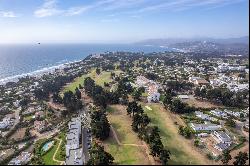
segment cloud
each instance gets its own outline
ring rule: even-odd
[[[209,8],[214,8],[232,4],[234,3],[238,3],[245,0],[233,0],[235,1],[229,0],[177,0],[179,1],[174,0],[170,0],[168,1],[163,1],[160,3],[155,3],[154,5],[148,6],[143,7],[135,11],[131,12],[132,13],[142,13],[154,11],[160,11],[164,10],[173,11],[180,11],[187,10],[198,7],[206,9]]]
[[[57,9],[57,0],[45,0],[44,4],[38,9],[34,12],[34,15],[37,17],[46,17],[56,15],[63,13],[63,11],[59,9]]]
[[[47,17],[57,15],[61,15],[70,16],[79,15],[91,9],[94,9],[99,7],[100,6],[104,5],[108,3],[112,3],[116,1],[117,0],[106,0],[98,1],[92,4],[84,6],[80,6],[70,7],[67,9],[59,9],[57,6],[58,1],[56,0],[45,0],[42,6],[38,8],[38,9],[34,11],[34,15],[37,17]]]
[[[10,18],[14,18],[19,16],[14,13],[15,12],[9,11],[0,11],[0,17]]]
[[[114,19],[102,19],[101,22],[108,23],[115,22],[119,22],[120,20],[116,18]]]
[[[90,9],[90,7],[88,6],[86,7],[73,7],[67,10],[65,13],[66,16],[72,16],[81,14],[86,11]]]
[[[44,4],[33,13],[37,17],[45,17],[57,15],[70,16],[80,15],[81,14],[88,11],[109,12],[116,12],[119,10],[120,14],[127,15],[132,17],[141,13],[146,13],[162,11],[174,11],[176,12],[190,9],[199,7],[201,9],[211,9],[221,7],[223,6],[241,2],[246,0],[192,0],[153,0],[155,1],[149,0],[100,0],[92,1],[88,5],[72,6],[65,9],[59,9],[57,5],[58,0],[44,0]]]

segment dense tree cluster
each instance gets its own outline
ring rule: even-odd
[[[156,80],[160,77],[156,74],[154,73],[146,73],[146,78],[150,79],[151,80]]]
[[[175,113],[179,113],[181,114],[185,113],[189,113],[193,112],[197,110],[195,107],[191,106],[190,107],[187,103],[183,103],[180,99],[176,98],[174,98],[175,94],[171,89],[167,89],[166,91],[165,89],[165,94],[163,98],[163,103],[165,107],[165,108],[169,108],[169,110]]]
[[[163,164],[166,165],[170,158],[170,151],[165,148],[164,147],[161,140],[159,133],[159,129],[156,127],[148,126],[148,125],[150,122],[150,118],[144,112],[140,104],[139,106],[136,101],[131,101],[133,102],[129,102],[127,109],[127,113],[131,116],[132,113],[132,130],[138,133],[138,137],[143,140],[149,145],[151,152],[151,154],[155,157],[159,157]]]
[[[84,81],[84,87],[89,96],[91,96],[94,102],[94,104],[103,108],[106,108],[107,104],[118,104],[121,100],[122,102],[122,103],[126,104],[128,99],[127,94],[133,92],[133,89],[131,85],[127,82],[129,80],[125,79],[121,79],[118,83],[118,87],[116,91],[112,92],[107,91],[103,88],[100,86],[95,84],[95,81],[89,77],[87,77]]]
[[[232,163],[235,165],[246,165],[246,161],[250,158],[249,157],[248,153],[244,152],[239,152],[237,156],[235,156],[235,161]]]
[[[247,99],[248,91],[234,92],[233,92],[226,88],[221,87],[219,88],[206,89],[204,88],[196,88],[195,91],[194,90],[196,96],[207,99],[214,102],[221,103],[226,106],[233,107],[239,107],[244,105],[244,100]]]
[[[70,75],[66,76],[58,76],[54,78],[52,79],[54,80],[47,80],[46,82],[42,83],[42,87],[40,88],[35,89],[34,93],[36,98],[39,100],[47,100],[49,97],[49,93],[59,93],[60,89],[67,83],[72,81],[74,78],[74,76]]]
[[[191,138],[192,134],[192,129],[191,131],[190,127],[179,126],[179,134],[180,134],[186,138]]]
[[[92,129],[91,127],[92,133],[96,138],[97,138],[101,140],[103,140],[109,137],[110,129],[110,125],[105,112],[100,110],[101,111],[94,111],[91,115],[91,123]]]
[[[170,90],[174,91],[178,91],[191,90],[194,86],[194,84],[189,82],[184,81],[180,82],[175,80],[170,80],[172,81],[166,81],[166,85]]]
[[[88,165],[109,165],[113,164],[114,159],[112,155],[105,151],[103,146],[101,146],[96,143],[95,143],[91,149],[89,153],[90,153],[90,158],[87,164]]]
[[[82,101],[78,98],[76,94],[75,95],[72,91],[68,91],[66,92],[65,92],[62,100],[64,105],[67,109],[70,112],[74,112],[83,108]]]
[[[102,66],[102,70],[107,71],[111,70],[115,70],[115,66],[111,64],[106,64]]]

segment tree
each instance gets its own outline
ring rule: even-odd
[[[140,93],[145,93],[145,88],[143,87],[139,87],[138,90]]]
[[[237,156],[235,156],[235,161],[232,163],[235,165],[246,165],[246,162],[249,158],[247,153],[245,152],[239,152]]]
[[[236,123],[235,122],[232,118],[228,118],[225,123],[226,126],[227,124],[227,126],[235,128],[236,127]]]
[[[224,165],[227,165],[228,163],[232,158],[230,154],[230,151],[228,150],[224,150],[222,154],[222,159],[221,160]]]
[[[179,126],[179,134],[180,134],[186,138],[190,138],[192,135],[192,131],[189,127],[185,126],[187,127]]]
[[[63,101],[62,97],[57,93],[53,93],[52,100],[53,98],[53,102],[58,103],[62,103]]]
[[[129,102],[127,109],[127,114],[129,115],[133,114],[133,117],[135,113],[139,113],[142,114],[143,112],[143,110],[140,104],[139,107],[136,101],[131,101],[133,102]]]
[[[105,151],[103,146],[101,146],[96,143],[94,143],[94,144],[89,153],[90,153],[90,158],[87,164],[88,165],[109,165],[113,164],[114,159],[112,155]]]
[[[83,89],[83,88],[81,84],[79,84],[79,89]]]
[[[106,115],[104,111],[94,111],[91,115],[91,119],[92,133],[95,137],[101,140],[104,140],[109,137],[110,129],[110,125]]]
[[[78,99],[81,99],[81,92],[80,91],[76,86],[75,93]]]
[[[172,104],[172,96],[168,93],[166,93],[164,97],[163,102],[164,106],[166,107],[171,104]]]
[[[199,140],[197,139],[194,140],[194,144],[197,148],[199,145]]]
[[[142,94],[142,92],[138,90],[134,90],[136,91],[134,92],[133,97],[135,101],[139,101]]]
[[[101,72],[102,71],[98,68],[96,68],[96,73],[98,76]]]
[[[170,159],[170,154],[171,154],[169,150],[165,149],[163,149],[160,154],[160,157],[159,157],[163,165],[167,165],[167,164]]]
[[[121,96],[121,104],[126,105],[129,103],[128,96],[129,95],[125,94]]]

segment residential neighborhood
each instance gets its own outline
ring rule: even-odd
[[[0,156],[1,160],[7,164],[51,164],[82,165],[90,162],[93,155],[91,149],[96,148],[102,149],[110,153],[114,158],[116,163],[120,163],[124,160],[121,156],[123,152],[113,151],[124,144],[141,146],[147,149],[150,145],[143,145],[147,142],[139,139],[135,144],[129,140],[124,143],[119,136],[121,131],[117,127],[116,118],[121,118],[121,123],[126,120],[123,125],[130,123],[129,115],[121,113],[116,114],[110,110],[127,112],[125,107],[138,103],[143,111],[143,117],[147,114],[148,118],[158,118],[150,123],[160,127],[160,135],[163,139],[165,147],[173,150],[178,148],[168,142],[174,141],[166,137],[166,132],[171,128],[172,133],[179,143],[187,148],[194,149],[193,154],[187,153],[184,149],[182,153],[192,158],[191,163],[202,163],[195,154],[211,164],[221,164],[220,160],[224,152],[228,149],[233,156],[235,151],[244,149],[250,144],[248,135],[249,129],[249,97],[248,74],[245,59],[233,60],[225,57],[217,58],[202,58],[201,60],[184,53],[164,53],[148,54],[124,52],[106,52],[99,55],[91,55],[81,61],[69,64],[62,69],[58,69],[51,73],[46,73],[42,76],[22,78],[18,81],[1,86],[1,119],[0,123],[2,152]],[[100,126],[93,129],[93,125],[100,123],[105,123],[105,120],[99,121],[94,113],[107,108],[105,115],[111,127],[109,131],[111,142],[104,140],[97,130],[106,130]],[[161,164],[158,157],[147,155],[146,151],[140,150],[137,155],[148,156],[146,161],[139,157],[135,164]],[[123,129],[125,134],[129,134],[136,138],[135,129]],[[94,96],[90,91],[100,89],[100,94],[107,93],[102,97]],[[182,163],[183,161],[170,157],[170,162]],[[92,78],[98,85],[90,85]],[[160,126],[166,123],[168,127]],[[98,88],[90,90],[93,86]],[[109,144],[113,141],[118,143]],[[174,59],[172,62],[168,59]],[[106,99],[107,95],[111,97]],[[109,148],[114,146],[113,150]]]

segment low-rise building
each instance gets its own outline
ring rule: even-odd
[[[3,118],[3,119],[0,123],[0,129],[3,129],[8,128],[13,125],[14,122],[13,121],[10,117],[7,117]]]
[[[209,85],[209,82],[206,80],[202,78],[198,77],[189,77],[189,82],[193,83],[195,85],[199,85],[200,86],[205,85]]]
[[[214,131],[212,135],[212,136],[218,143],[231,144],[232,142],[231,138],[224,132],[222,131]]]
[[[31,155],[32,157],[31,153],[27,152],[22,152],[20,155],[14,158],[10,161],[8,165],[26,165],[31,159]]]
[[[41,121],[36,120],[35,122],[34,120],[34,128],[39,132],[41,132],[45,130],[47,126],[47,122],[45,120]]]
[[[158,91],[158,85],[154,84],[153,84],[149,86],[148,89],[148,97],[147,98],[148,102],[153,102],[151,101],[155,102],[158,102],[160,98],[160,93]]]
[[[69,165],[83,165],[83,155],[82,150],[80,147],[80,136],[82,132],[81,127],[81,122],[79,118],[72,118],[71,122],[68,123],[69,130],[66,137],[67,142],[66,145],[66,164]]]
[[[43,118],[45,115],[46,114],[42,111],[39,111],[35,113],[35,118]]]
[[[229,148],[231,146],[228,144],[222,143],[218,143],[214,145],[214,148],[222,152],[223,151]]]
[[[213,131],[221,129],[221,125],[214,124],[210,123],[202,124],[190,123],[190,127],[195,131]]]
[[[227,119],[228,117],[226,112],[225,114],[225,112],[218,109],[214,109],[216,110],[211,110],[210,113],[215,116],[221,118]]]

